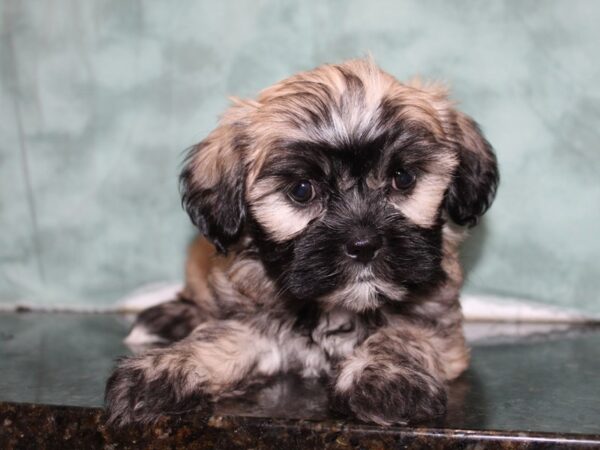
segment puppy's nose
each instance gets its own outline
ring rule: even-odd
[[[346,244],[346,251],[347,255],[354,259],[363,263],[367,263],[374,259],[377,252],[381,247],[383,243],[380,236],[374,234],[372,235],[363,235],[349,240]]]

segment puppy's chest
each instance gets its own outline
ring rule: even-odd
[[[367,325],[363,319],[355,314],[341,309],[337,309],[330,312],[321,314],[316,326],[311,332],[310,337],[315,344],[326,353],[327,357],[334,360],[345,357],[352,353],[355,347],[364,341],[368,335],[369,331]]]

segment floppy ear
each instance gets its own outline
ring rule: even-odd
[[[247,122],[250,105],[239,102],[225,113],[218,126],[206,139],[193,147],[186,158],[185,165],[180,176],[180,191],[182,198],[182,204],[194,224],[214,244],[218,251],[226,253],[228,247],[237,241],[242,233],[246,214],[244,195],[244,185],[245,173],[243,159],[245,144],[244,129]]]
[[[445,200],[445,207],[451,219],[459,225],[466,225],[471,227],[477,224],[479,217],[483,215],[491,205],[494,199],[499,180],[499,176],[496,157],[491,146],[482,134],[478,125],[469,117],[457,111],[453,124],[450,139],[457,147],[459,159],[459,163],[454,174],[453,180],[446,193]]]

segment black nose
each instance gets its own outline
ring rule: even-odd
[[[366,263],[374,259],[375,255],[382,245],[382,240],[380,236],[376,235],[366,235],[351,239],[346,244],[346,253],[351,257],[361,262]]]

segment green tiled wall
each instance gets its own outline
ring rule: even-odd
[[[43,305],[108,306],[118,297],[146,282],[181,279],[184,248],[193,231],[179,205],[176,179],[184,148],[200,140],[213,126],[229,95],[247,96],[296,71],[371,53],[381,66],[402,79],[416,74],[448,81],[464,109],[479,121],[497,150],[502,172],[502,185],[493,209],[467,246],[468,291],[521,297],[591,312],[600,311],[600,237],[600,1],[467,0],[455,1],[258,1],[33,1],[5,0],[0,5],[0,302],[7,306],[18,301]]]

